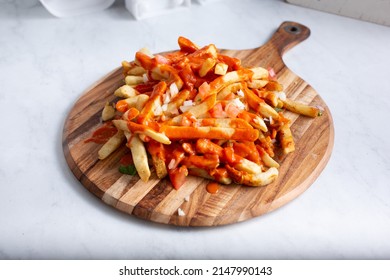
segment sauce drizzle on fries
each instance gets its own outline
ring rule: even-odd
[[[124,143],[130,150],[135,170],[143,181],[148,181],[151,174],[150,166],[153,165],[158,178],[169,177],[174,188],[179,189],[184,183],[188,175],[199,176],[224,184],[236,183],[255,187],[264,186],[274,181],[278,174],[279,163],[275,160],[275,149],[280,146],[282,153],[287,154],[295,150],[294,140],[290,128],[290,120],[283,115],[284,109],[311,117],[321,116],[322,112],[317,108],[287,99],[282,85],[278,83],[275,73],[272,68],[267,69],[260,67],[243,67],[239,59],[220,54],[215,46],[211,44],[201,48],[186,38],[179,37],[178,42],[180,50],[162,55],[152,55],[146,48],[138,51],[133,62],[122,61],[125,84],[117,89],[114,93],[118,98],[116,104],[106,104],[102,113],[103,126],[115,126],[108,135],[105,129],[99,128],[87,142],[104,139],[104,143],[97,154],[102,161]],[[99,137],[99,131],[104,132],[109,138]],[[131,174],[133,169],[121,168]]]

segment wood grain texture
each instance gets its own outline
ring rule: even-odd
[[[207,180],[195,177],[189,177],[186,183],[178,190],[174,190],[167,179],[159,180],[154,174],[146,184],[136,176],[124,175],[118,172],[119,160],[125,154],[127,147],[120,148],[108,158],[102,161],[98,160],[97,152],[101,145],[83,142],[101,123],[100,117],[104,103],[114,101],[113,91],[124,83],[121,68],[116,69],[98,82],[81,96],[69,113],[65,123],[63,135],[63,149],[68,165],[81,184],[104,202],[122,211],[143,219],[155,222],[183,226],[214,226],[235,223],[265,214],[284,205],[304,192],[320,174],[330,157],[333,146],[334,132],[332,117],[328,107],[314,89],[285,66],[282,59],[283,53],[308,37],[310,32],[306,26],[291,22],[284,22],[277,30],[269,41],[260,48],[248,50],[223,50],[222,53],[241,59],[244,66],[252,66],[273,67],[280,83],[284,85],[286,94],[289,98],[324,108],[324,116],[313,119],[288,112],[284,114],[294,122],[291,127],[296,145],[296,151],[279,159],[280,164],[279,175],[275,182],[265,187],[257,188],[236,185],[222,186],[217,194],[211,194],[206,191]],[[185,216],[178,216],[178,207],[185,211]]]

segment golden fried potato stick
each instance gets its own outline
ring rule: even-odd
[[[225,165],[229,175],[233,180],[235,182],[239,184],[244,184],[249,186],[258,187],[264,186],[269,184],[273,182],[278,175],[278,170],[274,167],[269,168],[269,169],[264,172],[259,173],[255,174],[250,174],[244,171],[240,171],[228,165]]]
[[[126,85],[132,86],[137,85],[145,82],[144,81],[144,80],[142,76],[135,76],[129,75],[125,77],[125,81]]]
[[[120,87],[114,92],[114,95],[118,97],[125,98],[133,97],[139,94],[134,88],[128,85],[124,85]]]
[[[113,119],[115,116],[115,108],[107,102],[106,103],[103,109],[102,114],[102,120],[105,121]]]
[[[175,126],[171,126],[167,125],[162,127],[163,131],[168,138],[172,140],[185,139],[196,139],[200,138],[211,139],[239,140],[255,141],[259,135],[259,131],[255,129],[250,128],[250,129],[218,127],[191,127]]]
[[[286,123],[280,127],[279,134],[281,146],[284,154],[287,154],[292,152],[295,150],[295,146],[293,137],[288,123]]]
[[[264,132],[267,132],[268,130],[268,129],[263,119],[258,116],[257,114],[251,113],[247,111],[241,111],[237,116],[237,118],[242,119],[249,123],[252,127],[259,129]]]
[[[307,105],[294,101],[290,99],[286,99],[282,101],[283,103],[283,107],[288,110],[292,112],[304,115],[310,117],[314,118],[318,116],[321,116],[322,113],[320,109],[318,108]]]
[[[252,80],[261,79],[268,79],[269,75],[269,71],[264,68],[260,67],[249,68],[253,73],[253,74],[251,78]]]
[[[124,134],[122,130],[118,130],[116,134],[113,136],[102,146],[98,152],[98,157],[101,161],[102,160],[106,158],[111,154],[122,144],[125,139],[125,138]]]
[[[247,84],[249,88],[256,89],[262,88],[267,85],[269,81],[267,80],[251,80],[253,81],[248,81]]]
[[[125,134],[128,141],[127,144],[128,148],[130,148],[135,167],[140,178],[145,182],[147,182],[151,174],[150,169],[148,163],[148,159],[145,147],[143,143],[139,138],[138,135],[134,135],[128,132],[125,133]]]
[[[196,120],[197,121],[193,123],[195,127],[208,126],[218,127],[233,128],[246,128],[251,129],[252,127],[246,120],[237,118],[233,119],[226,119],[205,118],[201,118]]]
[[[198,50],[199,50],[199,46],[198,46],[194,43],[188,39],[184,37],[180,36],[178,39],[178,44],[180,48],[181,51],[188,53],[192,53]]]
[[[280,166],[261,146],[257,145],[256,147],[259,152],[261,158],[264,164],[268,167],[272,167],[279,168]]]
[[[127,124],[128,130],[133,133],[139,134],[143,134],[153,139],[158,142],[169,145],[171,142],[169,138],[163,133],[157,132],[145,125],[140,124],[130,121]]]
[[[183,164],[187,166],[187,168],[200,168],[208,170],[209,169],[214,169],[218,167],[220,162],[219,159],[218,155],[211,155],[207,154],[209,155],[188,155],[190,156],[184,158],[182,162]]]
[[[250,107],[254,110],[259,113],[264,117],[271,117],[275,119],[275,120],[279,118],[279,116],[277,112],[269,105],[262,99],[259,97],[251,90],[245,85],[243,87],[243,91],[245,95],[247,101]]]
[[[189,174],[194,176],[201,177],[219,182],[220,183],[228,185],[232,183],[232,182],[231,178],[229,178],[225,168],[218,168],[216,169],[220,172],[216,172],[212,175],[209,173],[211,172],[201,168],[188,168],[188,170]]]
[[[140,111],[143,109],[144,105],[149,98],[149,96],[145,94],[140,94],[138,95],[124,99],[122,100],[126,102],[126,103],[129,108],[131,107],[135,107],[136,109]]]
[[[165,92],[167,88],[167,84],[163,81],[161,81],[155,86],[151,95],[149,99],[147,100],[138,117],[138,123],[143,124],[147,123],[154,115],[154,111],[157,106],[161,106],[162,96]]]
[[[177,70],[171,66],[166,64],[161,64],[157,63],[156,59],[149,56],[141,52],[137,52],[136,55],[136,60],[143,68],[152,72],[167,80],[168,83],[174,82],[179,90],[183,87],[183,82],[178,74]]]
[[[167,106],[167,110],[165,111],[169,114],[173,114],[171,113],[173,112],[179,109],[179,108],[189,96],[190,95],[190,91],[186,89],[181,91],[171,99]]]
[[[216,101],[216,96],[217,95],[213,94],[209,96],[201,103],[193,106],[184,113],[173,118],[169,123],[173,124],[178,125],[183,122],[182,121],[183,117],[186,116],[190,115],[194,117],[198,117],[205,114],[215,105]]]
[[[163,144],[152,140],[146,143],[145,142],[148,153],[151,155],[153,164],[154,167],[158,178],[162,178],[166,177],[168,173],[167,170],[165,162],[165,149]]]
[[[240,83],[234,83],[225,87],[217,93],[217,100],[222,100],[224,99],[232,93],[236,94],[235,93],[239,90],[242,89],[242,84]]]
[[[202,77],[206,76],[209,71],[215,66],[216,62],[217,61],[213,58],[207,58],[203,63],[199,71],[199,76]]]

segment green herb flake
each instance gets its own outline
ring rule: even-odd
[[[119,172],[123,174],[134,175],[138,174],[137,173],[136,169],[134,165],[126,165],[128,166],[121,165],[119,168]]]
[[[283,111],[283,109],[276,107],[275,106],[274,110],[279,113],[279,112]]]

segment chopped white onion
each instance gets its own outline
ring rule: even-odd
[[[168,169],[173,169],[175,167],[176,163],[175,159],[171,159],[171,160],[168,165]]]
[[[281,91],[282,92],[276,92],[277,95],[280,100],[285,101],[286,100],[286,96],[285,92]]]
[[[161,106],[159,105],[157,105],[154,110],[153,112],[155,116],[159,116],[161,115],[163,111]]]
[[[246,109],[245,108],[245,105],[241,102],[239,98],[236,98],[232,100],[229,104],[233,104],[234,105],[238,108],[242,110]]]
[[[168,107],[168,104],[163,104],[161,107],[162,111],[167,111]]]
[[[177,85],[174,83],[172,83],[169,88],[171,97],[172,98],[177,94],[178,94],[179,91]]]
[[[171,100],[171,96],[169,88],[164,95],[163,97],[164,101],[163,102],[164,104],[168,104]]]
[[[238,97],[239,96],[244,97],[244,93],[240,88],[237,92]]]
[[[180,208],[178,208],[178,215],[181,216],[185,216],[185,212]]]
[[[146,73],[144,73],[142,77],[143,77],[143,82],[146,83],[149,81],[148,77]]]
[[[192,106],[193,105],[193,101],[191,100],[187,100],[183,102],[183,106]]]

